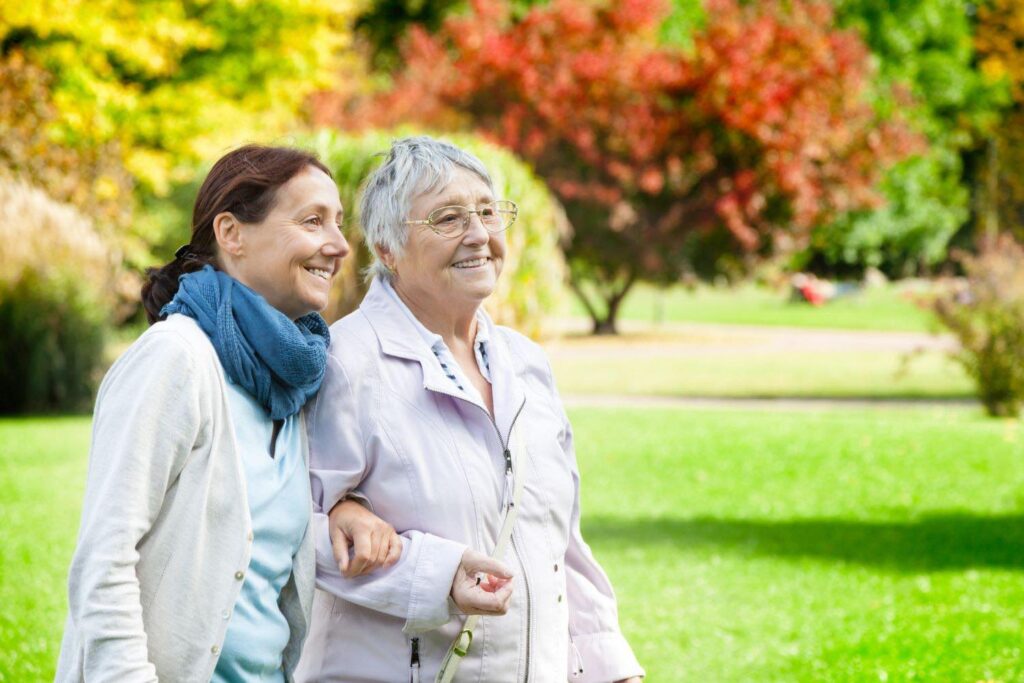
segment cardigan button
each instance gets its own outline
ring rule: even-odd
[[[219,646],[215,645],[211,647],[211,653],[215,655],[219,654],[220,650]]]
[[[230,615],[230,614],[229,610],[226,610],[226,609],[222,611],[221,615],[224,620],[225,620],[229,619]]]
[[[247,536],[247,540],[250,541],[250,542],[254,540],[254,533],[251,531],[250,531]]]
[[[234,575],[235,579],[238,580],[242,580],[244,577],[244,573],[241,571],[236,571]]]

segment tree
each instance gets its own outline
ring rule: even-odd
[[[45,76],[45,92],[32,95],[49,103],[55,115],[44,117],[39,137],[48,145],[83,155],[113,155],[142,194],[165,193],[172,183],[192,174],[197,163],[218,155],[227,147],[243,141],[281,136],[294,122],[308,92],[331,85],[349,53],[351,21],[362,4],[356,0],[265,0],[257,3],[232,0],[156,0],[148,2],[37,0],[33,2],[8,2],[0,4],[0,60],[22,59]],[[152,235],[139,234],[139,221],[125,221],[133,230],[129,259],[145,262]],[[129,215],[133,199],[130,186],[97,178],[98,188],[114,194]],[[0,83],[0,99],[17,96],[7,81]],[[0,146],[10,149],[7,139]]]
[[[993,129],[983,151],[984,156],[979,175],[979,224],[989,242],[1001,230],[1011,231],[1019,238],[1024,237],[1024,56],[1020,47],[1024,42],[1024,7],[1011,0],[989,0],[979,5],[975,44],[980,62],[981,71],[991,79],[1006,87],[1009,93],[1009,102],[1004,116]]]
[[[1001,85],[977,68],[973,36],[972,4],[957,0],[835,0],[837,24],[858,31],[880,66],[871,95],[874,106],[882,112],[899,108],[912,126],[929,141],[921,152],[897,163],[886,173],[880,188],[886,200],[880,208],[850,212],[818,228],[813,236],[811,254],[821,268],[861,270],[866,266],[875,266],[894,276],[913,274],[945,260],[950,240],[970,217],[970,178],[962,157],[976,147],[997,118],[1004,99]]]
[[[448,17],[437,36],[413,29],[404,54],[406,65],[392,92],[364,114],[371,119],[413,117],[473,124],[532,163],[564,203],[576,235],[567,250],[572,283],[594,320],[595,332],[614,332],[618,305],[637,279],[668,283],[696,269],[695,260],[737,252],[743,261],[805,242],[812,226],[832,216],[877,202],[874,186],[886,164],[914,150],[917,140],[898,119],[882,119],[864,98],[871,73],[868,52],[854,32],[833,30],[830,6],[813,0],[776,0],[748,4],[733,0],[709,0],[705,27],[694,34],[692,49],[659,43],[657,33],[668,8],[658,0],[627,0],[615,3],[557,0],[512,22],[506,5],[495,0],[474,0],[469,16]]]

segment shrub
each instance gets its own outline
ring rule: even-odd
[[[89,404],[103,358],[103,343],[115,300],[117,279],[116,256],[109,250],[89,220],[72,207],[54,201],[42,191],[14,180],[0,180],[0,360],[0,413],[83,409]]]
[[[1024,394],[1024,247],[1005,234],[974,255],[960,255],[956,258],[962,265],[966,277],[948,281],[933,302],[933,308],[942,324],[958,338],[961,348],[953,356],[975,381],[979,397],[989,414],[995,416],[1019,416]]]
[[[565,265],[558,241],[566,230],[566,222],[557,202],[526,164],[507,151],[470,134],[445,134],[443,138],[477,155],[490,172],[498,195],[516,201],[520,208],[518,221],[506,234],[508,245],[503,274],[486,308],[496,321],[535,337],[542,333],[545,315],[554,312],[562,302]],[[384,158],[378,154],[388,150],[393,139],[420,132],[405,129],[396,131],[373,131],[350,135],[326,130],[301,143],[317,152],[334,174],[349,221],[358,225],[357,197],[365,178]],[[371,262],[370,254],[354,230],[349,230],[346,235],[353,247],[353,256],[346,259],[331,311],[332,317],[339,317],[355,308],[366,291],[359,272]]]

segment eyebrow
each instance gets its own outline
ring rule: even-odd
[[[306,204],[295,212],[298,213],[305,213],[310,211],[314,211],[320,214],[331,214],[332,209],[326,205],[321,203]],[[345,215],[344,207],[342,205],[336,214],[343,216]]]
[[[479,195],[475,202],[469,201],[469,196],[462,194],[455,194],[442,196],[436,202],[436,207],[456,205],[465,205],[471,203],[477,204],[485,202],[491,202],[495,201],[493,194],[488,192]]]

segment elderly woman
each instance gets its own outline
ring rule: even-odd
[[[331,283],[349,249],[339,227],[342,211],[337,188],[327,168],[312,155],[292,148],[248,146],[230,152],[214,165],[196,196],[191,240],[166,267],[151,269],[142,298],[152,326],[118,359],[105,378],[97,399],[81,529],[69,576],[69,610],[56,680],[61,681],[285,681],[291,678],[310,619],[315,567],[306,438],[300,410],[320,386],[327,362],[328,328],[317,312],[327,305]],[[339,530],[356,528],[351,540],[370,561],[359,563],[363,571],[397,560],[401,545],[388,526],[352,501],[334,511]]]
[[[323,389],[307,409],[311,442],[311,472],[315,507],[325,511],[354,492],[367,497],[375,513],[393,524],[405,541],[398,564],[374,575],[350,579],[339,574],[326,534],[318,535],[318,585],[310,636],[297,675],[298,680],[380,682],[452,679],[484,682],[637,681],[644,674],[619,628],[613,588],[580,534],[579,480],[570,427],[545,356],[538,346],[512,330],[495,325],[481,307],[500,277],[507,247],[502,233],[516,221],[516,204],[496,196],[489,174],[478,159],[447,143],[423,137],[395,141],[384,164],[370,177],[360,206],[365,234],[376,255],[371,286],[359,309],[330,328],[333,340]],[[501,564],[485,564],[480,557],[493,552],[511,516],[511,541],[497,552]]]

